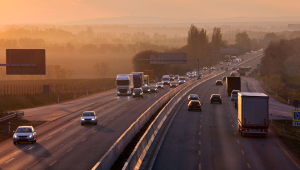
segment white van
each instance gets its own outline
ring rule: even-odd
[[[163,75],[162,78],[162,83],[165,85],[170,85],[170,76],[168,75]]]

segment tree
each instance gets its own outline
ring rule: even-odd
[[[214,28],[213,30],[212,39],[211,44],[212,42],[213,49],[219,51],[220,47],[221,47],[223,42],[222,43],[222,39],[221,28]]]
[[[266,33],[264,39],[266,40],[275,41],[279,40],[279,38],[276,34],[272,32],[273,33]]]
[[[66,48],[67,52],[72,53],[73,53],[74,49],[75,49],[73,45],[69,42],[66,44]]]
[[[93,67],[98,77],[105,78],[106,78],[108,73],[110,69],[109,63],[107,62],[102,62],[98,63],[98,61]]]
[[[251,49],[251,40],[246,32],[244,32],[236,34],[235,40],[236,44],[237,47],[243,52],[250,51]]]

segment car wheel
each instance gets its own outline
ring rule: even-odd
[[[135,98],[135,96],[132,97]]]
[[[222,101],[219,103],[222,104]]]
[[[97,125],[97,122],[95,122],[95,125]]]
[[[211,104],[213,103],[211,102],[210,102]]]
[[[200,112],[202,112],[202,109],[200,109]]]
[[[143,96],[140,97],[143,98]]]
[[[81,123],[81,126],[83,126],[83,123]]]
[[[31,144],[34,144],[34,141],[32,141]]]
[[[190,109],[187,110],[190,111]]]
[[[14,141],[13,144],[16,145],[18,143]]]
[[[156,92],[157,94],[157,91]]]
[[[34,143],[36,143],[36,139],[35,138]]]

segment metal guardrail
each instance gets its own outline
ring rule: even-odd
[[[15,111],[17,112],[12,112],[14,113],[10,114],[7,116],[0,118],[0,122],[4,122],[2,121],[8,120],[14,118],[23,117],[24,116],[24,112],[22,111]]]
[[[196,87],[204,82],[213,78],[225,72],[226,71],[223,71],[209,78],[204,80],[197,83],[193,83],[191,86],[187,86],[181,89],[180,92],[175,95],[165,106],[160,112],[153,122],[150,125],[138,143],[128,159],[125,163],[122,169],[124,170],[128,170],[139,169],[146,154],[151,145],[154,140],[155,137],[164,123],[168,116],[176,105],[177,104],[192,90]]]
[[[106,170],[110,169],[119,156],[123,151],[128,144],[130,143],[133,138],[140,130],[155,112],[164,105],[167,101],[173,97],[180,91],[185,87],[190,86],[193,82],[194,81],[189,81],[184,84],[179,86],[173,90],[169,91],[168,93],[163,96],[147,109],[135,122],[131,124],[131,125],[119,138],[111,147],[105,154],[96,164],[92,169],[93,170]]]

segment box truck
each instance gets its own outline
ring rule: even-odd
[[[241,78],[239,77],[226,77],[226,89],[229,97],[230,96],[231,96],[232,89],[233,90],[237,90],[241,91]]]
[[[144,73],[142,72],[134,72],[130,73],[133,75],[134,88],[142,88],[140,87],[144,86]]]
[[[268,133],[269,123],[268,125],[269,115],[269,96],[263,93],[251,92],[242,92],[238,93],[238,126],[240,134],[243,136],[246,134],[249,134],[262,135],[267,137]]]
[[[131,95],[134,87],[133,79],[133,75],[131,74],[118,74],[116,79],[115,83],[117,87],[117,94],[118,96],[123,95]]]

